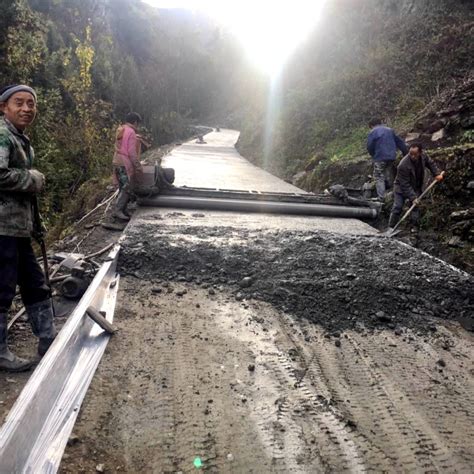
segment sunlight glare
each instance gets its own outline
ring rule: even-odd
[[[278,74],[285,62],[297,46],[311,31],[319,17],[324,0],[277,0],[271,1],[243,0],[144,0],[148,3],[158,7],[177,7],[203,10],[223,23],[239,38],[251,60],[263,70],[272,76]]]

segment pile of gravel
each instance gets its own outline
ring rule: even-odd
[[[346,236],[321,232],[316,233],[292,231],[253,231],[224,227],[161,227],[157,234],[157,226],[144,224],[132,229],[125,241],[119,265],[122,273],[161,283],[169,281],[191,282],[209,289],[212,294],[220,289],[230,290],[237,300],[254,299],[264,301],[297,318],[306,318],[330,332],[352,329],[389,328],[398,331],[404,326],[423,331],[435,330],[432,318],[453,319],[473,313],[474,282],[472,278],[453,268],[395,240],[363,236]]]

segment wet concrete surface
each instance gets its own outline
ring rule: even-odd
[[[176,171],[175,186],[203,187],[207,188],[258,191],[300,193],[305,192],[257,167],[241,156],[235,148],[235,144],[238,140],[239,132],[234,130],[222,129],[220,132],[211,132],[205,136],[206,144],[198,144],[194,141],[188,142],[174,149],[163,161],[163,167],[173,167]],[[149,155],[150,163],[154,157]]]
[[[339,218],[296,216],[253,213],[227,212],[195,210],[172,209],[140,208],[134,215],[133,226],[143,223],[159,227],[163,224],[170,226],[206,227],[210,228],[233,227],[241,229],[254,230],[262,229],[277,230],[324,231],[350,235],[378,235],[378,231],[366,223],[356,219],[349,218],[343,219]]]

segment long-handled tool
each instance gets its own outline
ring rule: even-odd
[[[423,192],[411,206],[398,222],[393,229],[390,229],[384,232],[383,235],[388,237],[392,237],[396,235],[401,231],[397,230],[401,223],[408,217],[423,198],[438,182],[437,180],[433,180],[433,181]],[[440,174],[444,176],[444,171]]]
[[[44,238],[44,228],[39,210],[38,200],[36,195],[32,197],[32,202],[34,217],[34,228],[33,237],[37,242],[40,247],[42,255],[43,265],[46,284],[48,285],[50,294],[52,309],[54,318],[56,316],[55,311],[53,300],[52,289],[50,279],[49,267],[46,246]]]

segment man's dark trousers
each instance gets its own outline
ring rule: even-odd
[[[389,220],[389,227],[395,227],[399,220],[402,212],[405,201],[409,201],[409,205],[412,206],[412,201],[407,198],[401,193],[394,192],[394,201]],[[411,213],[410,218],[412,225],[416,227],[419,225],[420,217],[420,211],[418,207],[415,207]]]
[[[19,286],[23,302],[26,307],[49,299],[50,297],[50,289],[46,284],[44,275],[33,252],[31,238],[25,238],[5,236],[0,236],[0,313],[7,313],[11,305],[16,292],[17,285]]]

